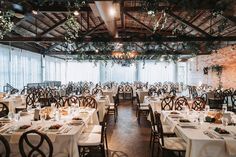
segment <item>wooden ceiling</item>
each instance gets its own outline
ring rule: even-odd
[[[116,37],[111,36],[101,17],[96,17],[88,4],[95,2],[92,0],[87,1],[86,5],[80,8],[78,17],[76,16],[78,22],[80,26],[80,38],[76,41],[81,47],[85,46],[87,42],[151,42],[157,44],[163,44],[170,47],[170,51],[174,49],[170,44],[178,42],[194,41],[203,42],[212,41],[223,46],[236,43],[236,12],[234,9],[235,5],[231,0],[229,4],[230,10],[214,18],[212,16],[211,5],[199,5],[195,11],[190,11],[181,7],[178,3],[166,3],[156,6],[160,10],[155,17],[148,15],[146,11],[143,8],[141,1],[135,0],[115,0],[120,6],[120,16],[121,18],[116,21],[116,27],[119,35]],[[33,51],[39,53],[64,58],[68,55],[71,55],[70,50],[73,49],[73,45],[65,44],[65,34],[68,28],[65,24],[70,13],[64,3],[55,3],[51,5],[38,6],[31,0],[23,2],[28,6],[27,10],[28,10],[23,19],[14,17],[13,21],[15,24],[14,28],[11,33],[7,34],[0,42],[6,44],[10,44],[14,46]],[[161,17],[163,8],[166,12],[167,20],[163,28],[158,28],[155,32],[153,28],[157,20]],[[36,15],[31,12],[33,8],[37,8],[38,14]],[[219,31],[219,27],[223,26],[221,22],[225,22],[223,31]],[[208,0],[208,3],[217,2],[216,0]],[[176,30],[181,30],[180,34],[175,33]],[[74,12],[73,8],[70,12]],[[16,3],[16,1],[11,2]]]

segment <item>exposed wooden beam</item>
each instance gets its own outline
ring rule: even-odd
[[[90,30],[85,33],[84,36],[87,36],[91,34],[97,29],[101,26],[104,25],[104,22],[101,23]]]
[[[199,32],[204,35],[208,37],[210,37],[212,36],[198,27],[189,22],[173,13],[172,11],[166,11],[166,13],[175,19],[179,21],[184,24],[185,24],[190,27],[197,31],[198,32]]]
[[[61,26],[67,21],[67,18],[64,19],[53,26],[42,33],[41,32],[40,36],[44,36],[48,34],[52,31]]]
[[[127,12],[124,12],[125,14],[126,15],[130,18],[134,20],[134,21],[138,23],[142,26],[149,31],[153,33],[153,29],[148,26],[140,21],[136,18],[131,15]]]
[[[171,36],[167,37],[161,36],[151,36],[143,37],[123,38],[110,38],[100,37],[86,38],[85,36],[91,34],[95,30],[95,28],[86,33],[84,37],[79,38],[74,42],[179,42],[198,41],[206,42],[209,41],[229,41],[236,42],[236,36],[225,36],[207,37],[203,37],[183,36]],[[0,39],[0,42],[49,42],[47,43],[54,42],[66,42],[64,37],[63,36],[61,37],[6,37],[2,39]]]

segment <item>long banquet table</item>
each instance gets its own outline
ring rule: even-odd
[[[199,117],[204,117],[204,111],[198,112],[194,111],[188,112],[179,112],[179,114],[170,114],[174,111],[161,111],[162,115],[163,122],[169,124],[177,135],[181,137],[185,140],[187,144],[186,153],[186,157],[236,157],[236,126],[224,126],[221,124],[210,123],[201,121],[199,123]],[[214,130],[216,127],[227,130],[230,134],[219,134]],[[183,118],[191,121],[187,123],[183,123],[178,120]],[[232,119],[236,119],[235,114],[231,113]]]
[[[9,123],[5,123],[5,125],[0,128],[0,133],[6,138],[9,143],[11,148],[11,152],[10,157],[16,157],[20,156],[19,151],[19,147],[18,145],[20,137],[24,131],[35,129],[48,135],[53,144],[53,156],[58,157],[64,156],[64,157],[68,156],[73,157],[78,157],[79,155],[77,144],[77,140],[81,133],[86,128],[88,124],[99,124],[97,113],[95,109],[87,108],[74,108],[72,113],[65,116],[61,115],[61,119],[57,121],[53,119],[49,120],[45,120],[33,121],[33,113],[25,113],[24,117],[23,114],[18,122],[13,120]],[[84,121],[78,124],[72,123],[72,117],[80,117]],[[49,130],[50,126],[57,125],[61,125],[61,128],[57,130]],[[30,125],[30,127],[25,130],[19,129],[19,126]],[[5,119],[0,119],[0,122],[7,122],[3,120]],[[0,147],[0,155],[2,150],[3,148]],[[33,140],[35,139],[30,136]]]

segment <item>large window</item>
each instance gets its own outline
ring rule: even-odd
[[[136,80],[136,64],[133,64],[129,66],[123,66],[119,64],[112,64],[112,63],[110,60],[106,66],[104,63],[101,63],[101,82],[113,81],[120,82],[132,82]]]
[[[151,84],[155,82],[163,82],[168,81],[175,82],[176,80],[176,66],[174,63],[162,62],[157,62],[157,63],[154,61],[146,61],[145,66],[141,61],[138,65],[138,80],[144,82],[148,82]]]
[[[42,57],[42,55],[4,45],[0,45],[0,91],[7,82],[16,88],[21,89],[28,83],[39,83],[45,81],[60,81],[64,84],[70,81],[76,82],[83,81],[91,81],[95,83],[100,82],[114,81],[119,82],[130,82],[137,81],[148,82],[151,84],[155,82],[163,82],[167,81],[176,82],[186,82],[187,76],[186,67],[186,63],[177,63],[179,64],[163,62],[146,61],[144,66],[142,61],[134,63],[129,66],[124,66],[116,64],[112,64],[112,61],[108,61],[106,66],[103,61],[97,63],[97,64],[87,61],[79,62],[75,61],[71,61],[67,62],[63,60],[48,56]]]
[[[94,63],[88,62],[89,61],[81,62],[71,61],[67,63],[67,70],[66,74],[67,82],[71,81],[75,82],[84,81],[91,81],[95,83],[99,82],[100,80],[100,68],[99,64],[95,66]]]

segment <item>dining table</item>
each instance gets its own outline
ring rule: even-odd
[[[0,134],[4,136],[7,140],[10,145],[11,151],[10,157],[16,157],[20,156],[19,149],[19,139],[23,133],[29,130],[37,130],[47,135],[51,141],[53,145],[53,157],[78,157],[79,155],[77,143],[78,138],[86,127],[91,124],[94,125],[98,125],[99,123],[97,115],[96,109],[91,108],[77,107],[68,107],[66,108],[65,107],[58,109],[49,108],[51,111],[50,117],[47,121],[46,118],[41,115],[41,120],[35,121],[34,118],[34,110],[22,113],[17,113],[20,114],[20,118],[17,119],[13,117],[10,119],[5,117],[0,119]],[[33,134],[28,137],[32,140],[33,144],[37,144],[37,139]],[[47,150],[45,147],[48,145],[43,144],[41,148],[43,150]],[[0,154],[4,151],[2,147],[0,147]],[[29,151],[28,147],[25,146],[26,151]],[[74,118],[79,118],[79,120],[74,120]],[[59,114],[54,115],[58,112]]]
[[[186,144],[186,150],[185,157],[236,157],[236,129],[235,125],[229,125],[225,123],[222,124],[220,119],[217,123],[215,122],[210,122],[206,121],[208,116],[209,112],[217,114],[223,114],[218,111],[208,111],[210,112],[204,111],[161,111],[161,118],[163,122],[171,126],[173,131],[175,132],[177,136],[181,137],[185,140]],[[236,121],[236,116],[233,112],[229,112],[226,114],[231,116],[231,121]]]
[[[9,109],[10,112],[15,112],[15,108],[18,107],[27,105],[26,104],[26,96],[24,95],[20,95],[16,94],[18,95],[11,95],[1,98],[0,101],[1,102],[5,104],[6,104]]]

